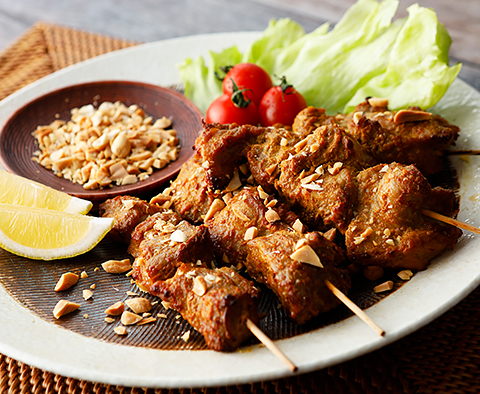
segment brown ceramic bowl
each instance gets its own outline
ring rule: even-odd
[[[0,160],[6,169],[10,172],[41,183],[75,196],[97,202],[123,194],[139,196],[155,191],[176,175],[182,164],[192,156],[194,142],[202,126],[202,115],[195,105],[180,93],[174,90],[144,83],[124,81],[101,81],[75,85],[56,90],[33,100],[14,113],[0,132]],[[131,185],[119,186],[97,190],[86,190],[80,185],[59,177],[33,160],[33,153],[38,149],[38,145],[31,133],[40,125],[47,125],[58,118],[69,121],[71,109],[88,104],[98,105],[106,101],[120,101],[127,105],[136,104],[155,119],[165,116],[174,118],[172,127],[177,131],[181,147],[178,159],[161,170],[157,170],[147,179]]]

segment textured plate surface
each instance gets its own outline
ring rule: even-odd
[[[77,333],[52,323],[32,312],[29,305],[22,305],[6,291],[5,287],[0,287],[0,352],[19,361],[66,376],[104,383],[143,387],[198,387],[237,384],[290,376],[290,371],[263,347],[254,345],[231,354],[220,353],[207,350],[163,350],[112,343]],[[425,325],[453,306],[470,293],[480,283],[480,237],[465,234],[454,250],[434,260],[428,269],[418,274],[394,293],[367,309],[367,313],[386,331],[386,337],[380,337],[356,317],[350,317],[333,324],[291,338],[279,340],[276,344],[298,365],[300,374],[327,367],[367,353],[395,341]],[[53,74],[14,94],[0,103],[0,123],[4,122],[13,112],[29,101],[49,91],[76,83],[94,80],[117,79],[138,80],[159,85],[167,85],[180,82],[175,66],[186,57],[194,57],[235,44],[241,49],[255,37],[256,33],[232,33],[181,38],[143,45],[102,56]],[[457,147],[463,149],[480,147],[480,94],[461,81],[456,81],[434,111],[463,128]],[[480,187],[477,179],[480,172],[480,158],[472,156],[469,160],[453,159],[460,185],[461,210],[458,219],[480,226]],[[5,253],[5,259],[12,263],[13,257]],[[42,272],[48,274],[48,266],[43,266]],[[7,275],[17,275],[14,270]]]
[[[179,170],[181,166],[192,154],[192,147],[201,127],[201,113],[192,102],[174,90],[140,82],[118,81],[101,81],[74,85],[55,90],[31,101],[15,112],[0,132],[0,160],[8,171],[73,195],[93,201],[102,201],[120,194],[140,195],[152,191],[172,178]],[[98,105],[106,101],[114,102],[119,101],[127,105],[136,104],[156,120],[164,116],[173,118],[173,128],[177,130],[178,136],[181,146],[178,159],[161,170],[156,170],[148,179],[129,185],[93,190],[85,190],[81,185],[59,177],[32,160],[33,153],[38,150],[38,145],[32,133],[38,126],[51,124],[55,119],[70,120],[70,110],[89,104]]]

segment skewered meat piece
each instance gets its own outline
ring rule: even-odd
[[[105,217],[114,218],[114,225],[109,235],[118,240],[127,244],[130,242],[131,235],[136,226],[151,215],[163,211],[163,208],[155,204],[150,204],[136,197],[128,196],[117,196],[111,199],[106,200],[105,202],[99,205],[99,215]]]
[[[291,156],[292,149],[304,136],[285,129],[266,129],[264,133],[260,134],[254,141],[251,141],[251,145],[248,150],[247,155],[248,164],[251,172],[256,182],[263,187],[266,192],[271,193],[275,193],[275,182],[280,175],[280,164]]]
[[[339,301],[325,285],[325,280],[328,280],[346,294],[350,287],[350,279],[346,271],[339,268],[340,264],[345,261],[345,255],[341,248],[329,241],[317,232],[303,234],[293,231],[281,230],[272,234],[254,239],[248,242],[248,256],[245,264],[249,275],[257,281],[265,284],[275,292],[283,306],[290,313],[290,317],[298,323],[302,324],[321,313],[329,311],[338,305]],[[313,259],[308,263],[299,261],[292,257],[295,252],[309,256],[304,260]],[[316,255],[324,268],[312,265]]]
[[[258,189],[251,187],[246,187],[230,200],[224,208],[212,219],[206,222],[209,231],[210,237],[214,245],[219,260],[227,261],[235,265],[244,263],[247,256],[247,245],[248,239],[245,239],[247,231],[255,232],[255,236],[263,236],[289,227],[287,223],[293,223],[297,218],[283,203],[277,203],[272,209],[266,206],[273,198],[264,199],[263,200]]]
[[[303,135],[304,137],[312,133],[317,128],[325,125],[332,124],[336,123],[335,118],[326,114],[324,108],[317,108],[309,106],[298,113],[294,120],[292,127],[293,132],[298,135]]]
[[[294,131],[307,133],[322,125],[336,122],[361,144],[368,153],[373,156],[378,163],[398,162],[404,164],[415,164],[425,176],[439,172],[443,167],[442,157],[445,151],[455,142],[458,137],[460,130],[457,126],[449,124],[444,118],[422,111],[417,106],[398,111],[389,111],[387,107],[388,103],[386,100],[376,100],[370,99],[358,105],[352,113],[344,115],[339,114],[332,117],[326,116],[323,109],[309,107],[300,112],[296,117],[293,127]]]
[[[358,213],[351,222],[345,235],[347,253],[350,261],[364,265],[375,265],[385,267],[424,270],[434,257],[453,247],[462,233],[458,228],[429,219],[422,214],[422,209],[429,209],[447,216],[454,216],[458,210],[458,202],[453,192],[440,188],[431,188],[427,180],[414,165],[407,166],[396,163],[385,165],[379,165],[360,172],[357,177],[358,187],[358,201],[355,209]]]
[[[265,132],[266,128],[247,125],[239,126],[235,124],[226,125],[216,124],[204,124],[204,128],[195,143],[195,149],[202,159],[202,163],[205,167],[207,184],[212,190],[223,189],[228,185],[235,170],[241,162],[245,160],[246,153],[249,147],[248,142],[252,140],[257,136]]]
[[[371,107],[366,102],[356,107],[357,114],[359,111],[363,116],[352,118],[348,124],[347,131],[364,146],[367,151],[380,163],[389,163],[394,161],[405,164],[415,164],[425,176],[438,172],[443,168],[442,158],[445,152],[456,140],[460,131],[458,127],[450,124],[443,118],[437,115],[428,117],[424,120],[406,121],[401,121],[401,111],[391,112],[384,108],[380,109]],[[421,112],[419,108],[411,108],[402,112],[406,113]]]
[[[213,252],[213,247],[209,237],[207,228],[203,225],[195,226],[181,219],[178,214],[171,211],[153,215],[137,226],[132,235],[132,239],[128,250],[135,258],[133,265],[133,277],[140,288],[146,291],[150,291],[151,285],[160,280],[164,280],[173,276],[177,268],[182,262],[205,266],[212,263],[214,259]]]
[[[171,208],[176,212],[184,219],[196,224],[203,223],[203,219],[215,199],[219,194],[209,188],[206,179],[205,169],[202,165],[201,159],[199,155],[195,154],[192,158],[183,165],[177,177],[167,190],[163,192],[169,196],[172,203]]]
[[[244,322],[249,319],[256,323],[258,320],[256,300],[258,293],[258,289],[254,287],[253,283],[244,278],[236,272],[226,267],[214,270],[189,264],[181,264],[172,278],[164,281],[158,281],[151,286],[150,292],[159,297],[177,311],[198,331],[203,335],[209,348],[219,351],[233,351],[252,335]]]
[[[345,233],[348,224],[353,217],[353,208],[357,195],[357,187],[355,180],[356,173],[377,163],[364,151],[361,146],[336,125],[327,125],[318,128],[292,149],[290,158],[281,162],[280,174],[275,186],[285,201],[291,205],[294,210],[298,210],[302,219],[313,227],[318,229],[335,226],[341,233]],[[251,172],[255,177],[256,173]]]
[[[267,206],[272,197],[261,199],[266,196],[254,188],[244,188],[241,192],[231,199],[223,210],[206,223],[218,255],[226,254],[229,263],[236,265],[240,263],[245,265],[249,274],[255,279],[271,288],[277,295],[294,320],[301,324],[321,312],[328,310],[339,303],[325,285],[326,278],[345,291],[349,288],[349,280],[345,273],[336,267],[345,260],[345,255],[340,248],[317,232],[305,234],[293,230],[292,225],[296,220],[296,215],[291,213],[285,205],[278,203],[271,211]],[[303,238],[306,247],[312,248],[311,253],[317,253],[325,268],[314,267],[295,261],[291,257],[297,244]],[[247,234],[254,228],[253,234]]]

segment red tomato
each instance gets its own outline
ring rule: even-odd
[[[223,124],[236,123],[240,125],[249,124],[254,125],[258,125],[260,122],[257,106],[252,102],[245,107],[237,107],[232,100],[232,97],[228,94],[223,94],[212,102],[206,112],[206,123],[219,123]]]
[[[306,101],[302,95],[294,89],[291,85],[287,85],[285,78],[283,76],[281,85],[270,88],[264,95],[260,103],[259,110],[260,119],[262,126],[271,126],[278,123],[287,126],[292,125],[297,114],[303,109],[307,107]]]
[[[272,80],[267,72],[261,67],[251,63],[239,63],[232,67],[225,76],[222,86],[223,93],[232,95],[233,89],[232,79],[240,89],[248,89],[246,93],[246,97],[254,102],[257,108],[265,92],[273,86]]]

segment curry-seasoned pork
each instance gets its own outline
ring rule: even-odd
[[[153,214],[163,211],[163,208],[155,204],[151,204],[136,197],[124,195],[107,200],[99,206],[99,212],[100,216],[114,218],[114,225],[109,234],[112,237],[127,244],[130,242],[131,235],[137,225]]]
[[[390,111],[383,107],[372,107],[368,101],[357,106],[354,112],[361,115],[352,115],[346,129],[353,137],[363,145],[367,152],[374,156],[378,163],[398,162],[404,164],[414,164],[426,176],[440,171],[444,165],[442,158],[445,152],[457,139],[460,131],[458,127],[450,124],[443,118],[437,115],[424,115],[420,108],[414,107],[400,111]],[[415,112],[419,114],[415,121]],[[403,120],[401,114],[405,114]],[[410,119],[408,113],[412,114]]]
[[[245,264],[249,275],[257,281],[265,284],[273,290],[284,307],[289,313],[291,318],[301,325],[321,313],[329,311],[338,305],[339,301],[324,284],[328,280],[346,294],[350,287],[350,278],[347,272],[339,267],[346,259],[342,249],[318,232],[303,234],[295,231],[281,230],[271,234],[248,241],[248,256]],[[300,255],[304,255],[304,262],[296,260],[295,252]],[[321,266],[315,266],[317,259]]]
[[[205,168],[202,165],[201,157],[196,153],[192,158],[183,165],[177,177],[167,189],[163,193],[163,197],[167,196],[171,203],[171,208],[176,212],[184,219],[196,224],[203,223],[204,218],[214,200],[219,197],[219,193],[211,189],[207,183]]]
[[[257,323],[258,317],[256,299],[258,295],[258,290],[252,283],[230,268],[210,269],[202,267],[197,267],[191,264],[181,264],[172,278],[164,281],[158,281],[150,287],[151,294],[158,296],[176,310],[198,331],[203,335],[209,348],[219,351],[233,351],[252,335],[245,324],[247,318]]]
[[[266,285],[278,296],[280,301],[295,321],[302,324],[313,317],[334,307],[338,302],[325,285],[326,278],[346,292],[351,284],[345,272],[338,267],[345,259],[345,255],[340,248],[317,232],[301,234],[305,227],[284,204],[276,203],[270,209],[269,206],[274,200],[260,189],[245,188],[231,199],[223,210],[206,223],[217,253],[225,263],[236,265],[241,264],[245,266],[249,275],[256,280]],[[302,247],[306,247],[300,253],[307,253],[322,262],[324,268],[314,267],[291,257],[294,252]]]
[[[453,192],[440,188],[431,188],[427,180],[414,165],[407,166],[396,163],[385,165],[379,165],[360,172],[357,177],[359,194],[356,206],[357,214],[351,222],[345,235],[347,251],[350,261],[364,265],[374,265],[386,267],[424,270],[432,259],[446,250],[453,247],[462,233],[458,228],[435,221],[422,214],[422,209],[429,209],[448,216],[454,216],[458,210],[458,202]]]
[[[128,250],[135,258],[133,265],[133,277],[139,287],[146,291],[150,291],[151,286],[160,280],[168,279],[174,275],[179,265],[183,263],[190,263],[203,266],[212,264],[214,260],[213,247],[209,237],[207,228],[203,225],[195,226],[186,221],[181,219],[179,215],[171,211],[154,214],[137,226],[132,234],[131,241]]]
[[[302,219],[314,228],[328,228],[334,226],[343,234],[346,230],[348,224],[353,217],[353,206],[356,200],[357,190],[355,179],[357,172],[377,163],[363,150],[361,146],[336,125],[326,125],[318,128],[293,148],[289,158],[280,163],[280,173],[275,185],[281,196],[298,212]]]
[[[202,163],[206,172],[207,185],[213,190],[220,189],[224,189],[230,182],[235,170],[242,161],[245,161],[246,154],[249,148],[249,142],[253,140],[259,135],[265,132],[266,128],[247,125],[241,126],[234,124],[229,125],[213,124],[204,124],[204,128],[195,143],[195,147],[196,151],[202,159]]]
[[[264,194],[256,188],[250,187],[246,187],[228,201],[227,205],[210,220],[205,223],[209,231],[210,237],[214,245],[219,260],[227,261],[233,265],[242,264],[245,262],[247,255],[247,244],[249,237],[247,231],[255,235],[253,236],[263,236],[289,227],[289,223],[293,224],[297,217],[293,212],[289,211],[285,204],[278,202],[270,196]],[[268,207],[269,203],[272,207]]]
[[[447,149],[455,142],[458,137],[460,130],[457,126],[451,124],[440,116],[430,114],[417,107],[413,107],[398,111],[388,111],[388,100],[368,99],[356,106],[352,113],[344,115],[326,116],[323,109],[309,107],[300,112],[296,117],[293,127],[294,131],[306,133],[311,132],[316,128],[326,124],[336,123],[360,143],[365,150],[379,163],[398,162],[404,164],[415,164],[425,176],[439,172],[443,167],[443,157]]]

